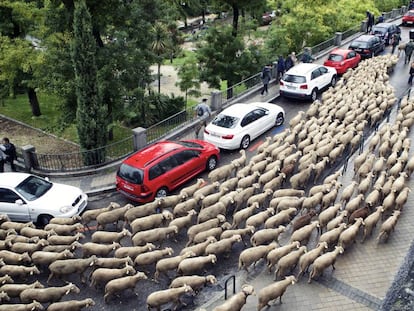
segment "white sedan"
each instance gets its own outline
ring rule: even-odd
[[[45,225],[54,217],[71,217],[75,215],[79,215],[86,207],[88,199],[87,195],[80,189],[72,186],[49,182],[48,180],[37,176],[25,173],[10,173],[0,173],[0,214],[6,214],[12,221],[26,222],[30,221],[35,222],[41,226]]]
[[[213,144],[222,149],[227,149],[231,150],[240,148],[245,149],[249,147],[250,142],[274,126],[279,126],[284,123],[285,115],[284,109],[276,104],[260,102],[255,102],[246,104],[240,103],[235,104],[225,109],[212,120],[206,127],[204,131],[204,140]]]

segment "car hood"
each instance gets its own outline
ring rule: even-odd
[[[60,207],[72,205],[77,200],[79,196],[83,195],[83,192],[78,188],[72,186],[61,184],[53,183],[53,186],[41,197],[34,201],[31,201],[30,204],[34,204],[37,206],[42,207],[42,209],[58,210]]]

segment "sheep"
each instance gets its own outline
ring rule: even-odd
[[[401,192],[402,190],[405,186],[406,178],[407,180],[408,176],[406,172],[402,171],[401,173],[400,171],[400,176],[397,178],[395,180],[392,185],[391,190],[392,192],[397,193]]]
[[[187,231],[188,241],[186,246],[190,245],[192,243],[195,236],[198,232],[204,231],[218,226],[226,221],[226,217],[220,214],[221,215],[218,215],[214,218],[208,220],[208,221],[198,224],[191,226]]]
[[[348,201],[348,202],[345,206],[345,210],[350,214],[354,211],[360,206],[363,204],[364,200],[364,194],[358,194],[357,196]]]
[[[6,237],[10,236],[8,235],[16,236],[18,235],[17,231],[13,229],[3,230],[5,229],[0,229],[0,240],[2,240],[6,239]]]
[[[284,277],[286,272],[289,271],[293,270],[296,266],[301,256],[306,253],[308,247],[304,246],[300,246],[297,250],[294,250],[287,254],[281,257],[278,261],[274,276],[274,282],[275,280],[276,282],[277,278],[282,278]]]
[[[295,284],[297,280],[294,276],[288,276],[284,278],[286,279],[276,282],[272,283],[269,285],[261,289],[258,294],[258,305],[257,310],[259,311],[263,309],[263,307],[267,306],[270,307],[269,302],[278,298],[280,299],[280,303],[282,303],[282,297],[286,290],[289,285]]]
[[[84,272],[88,267],[92,267],[96,264],[97,258],[94,254],[93,256],[85,259],[75,259],[57,260],[53,262],[49,265],[49,269],[50,273],[47,281],[48,285],[50,281],[55,275],[62,279],[62,276],[65,276],[73,274],[79,274],[81,283],[85,283]]]
[[[323,181],[324,185],[325,184],[333,183],[338,181],[338,179],[342,174],[341,170],[337,170],[336,172],[331,174],[326,177],[325,178]]]
[[[265,172],[271,171],[272,170],[278,172],[280,171],[282,162],[281,160],[275,160],[275,161],[268,163],[265,169]],[[261,175],[259,178],[260,179]]]
[[[337,203],[320,212],[318,218],[319,223],[320,225],[319,230],[321,234],[323,230],[323,229],[335,216],[340,209],[341,208],[341,204],[339,203]]]
[[[82,244],[77,241],[74,242],[70,244],[65,244],[59,245],[61,244],[54,245],[50,245],[46,246],[42,249],[43,251],[54,252],[61,252],[67,249],[68,250],[72,251],[72,252],[79,248],[81,248]]]
[[[158,198],[157,199],[159,202],[159,207],[162,208],[166,208],[173,207],[180,202],[188,198],[184,195],[180,195],[178,194],[176,195],[168,195],[164,197]]]
[[[345,219],[348,215],[348,212],[345,210],[344,210],[340,212],[339,213],[336,217],[329,221],[327,225],[326,224],[327,231],[328,231],[337,227],[342,223],[343,223]]]
[[[217,192],[210,194],[204,197],[201,201],[201,210],[203,210],[203,209],[213,205],[219,201],[220,197],[224,196],[225,194],[229,192],[229,189],[224,187],[222,189]]]
[[[20,298],[21,302],[26,303],[33,302],[31,301],[36,301],[44,303],[49,302],[56,302],[61,300],[63,296],[67,295],[70,293],[74,293],[79,294],[80,290],[75,284],[70,283],[66,285],[61,287],[36,288],[31,288],[23,290],[20,294]]]
[[[316,258],[320,256],[327,248],[328,250],[328,243],[326,242],[321,242],[313,249],[302,255],[299,259],[299,271],[297,277],[298,280],[302,274],[308,271],[309,266],[314,262]]]
[[[109,282],[110,280],[118,278],[129,275],[134,275],[136,274],[136,270],[131,266],[126,265],[124,268],[117,268],[119,269],[111,268],[99,268],[94,271],[91,275],[91,281],[90,286],[93,287],[97,288],[98,284],[105,284]]]
[[[271,163],[273,161],[272,157],[267,157],[261,161],[258,162],[253,165],[252,164],[251,171],[254,172],[259,172],[260,174],[264,171],[267,166],[267,164]],[[260,175],[259,176],[260,178]]]
[[[103,208],[96,209],[84,211],[81,217],[82,219],[81,221],[85,226],[89,228],[88,225],[91,221],[96,220],[96,217],[102,213],[108,211],[115,209],[120,208],[120,206],[119,204],[114,202],[110,202],[108,206]],[[51,222],[49,223],[53,223],[55,222]]]
[[[176,226],[178,229],[179,232],[181,229],[189,227],[192,222],[193,216],[197,215],[197,212],[193,209],[189,211],[188,211],[187,215],[180,217],[174,219],[170,221],[169,226],[169,227]]]
[[[78,215],[74,215],[74,216],[66,218],[60,217],[56,217],[52,218],[49,222],[49,224],[54,224],[67,225],[71,225],[82,221],[82,217]]]
[[[315,184],[317,180],[318,180],[322,173],[330,162],[334,161],[329,158],[331,157],[325,156],[320,161],[315,164],[314,173],[314,184]]]
[[[270,169],[265,171],[267,172],[263,173],[262,173],[258,180],[259,185],[262,186],[269,182],[274,178],[277,177],[277,174],[279,170],[279,168],[275,167],[277,168]]]
[[[53,230],[49,230],[49,231],[41,229],[39,229],[28,227],[24,227],[20,230],[20,234],[26,237],[30,238],[37,237],[41,239],[47,239],[49,236],[58,234]]]
[[[157,281],[160,274],[161,273],[168,274],[166,273],[170,270],[175,270],[177,269],[179,264],[183,259],[196,256],[195,252],[189,251],[181,255],[175,256],[176,257],[165,258],[158,260],[156,264],[154,276],[154,280]]]
[[[273,190],[271,189],[266,189],[261,193],[253,195],[247,200],[247,206],[251,205],[254,203],[252,202],[256,202],[260,205],[264,204],[265,200],[269,198],[273,194]]]
[[[279,235],[284,232],[285,232],[285,226],[280,225],[278,228],[274,228],[262,229],[260,230],[255,232],[252,236],[250,240],[252,246],[256,246],[260,245],[267,244],[274,241],[278,242]]]
[[[241,167],[245,166],[247,162],[247,158],[246,151],[243,149],[242,149],[238,152],[242,155],[240,157],[233,160],[232,161],[237,167]]]
[[[132,235],[130,231],[126,229],[124,229],[120,232],[116,232],[98,231],[94,232],[91,237],[91,241],[95,243],[100,243],[104,244],[107,243],[116,242],[120,244],[120,241],[125,237],[131,237]]]
[[[358,234],[360,227],[364,225],[364,222],[362,218],[357,218],[354,223],[342,232],[341,233],[338,240],[338,246],[340,246],[344,249],[347,249],[345,248],[351,244],[349,243],[355,242],[357,234]]]
[[[209,254],[211,255],[193,257],[184,259],[180,262],[177,268],[177,273],[180,275],[190,275],[190,274],[200,270],[210,263],[215,264],[217,261],[217,257],[213,254]]]
[[[230,178],[221,183],[220,187],[219,185],[219,190],[223,190],[221,189],[226,188],[230,191],[232,191],[236,189],[237,188],[237,184],[239,179],[238,177],[232,177],[234,178]]]
[[[12,229],[16,230],[19,234],[22,228],[27,227],[35,228],[35,225],[31,222],[22,223],[11,221],[6,221],[2,223],[1,222],[0,228],[5,230]]]
[[[130,207],[123,213],[124,223],[124,227],[126,223],[130,223],[134,220],[138,218],[151,215],[157,213],[161,207],[162,201],[156,198],[154,201],[146,203],[146,204],[134,207],[128,204],[126,205]],[[116,222],[121,219],[116,219],[117,216],[122,217],[122,215],[113,214],[116,211],[113,211],[112,214],[109,212],[105,212],[103,217],[102,215],[102,221],[107,221],[112,222]],[[108,221],[112,218],[116,220],[113,221]]]
[[[378,243],[382,241],[387,241],[392,231],[394,231],[395,226],[399,218],[401,211],[397,210],[395,210],[392,215],[385,220],[382,224],[378,235],[376,240],[377,242]]]
[[[306,225],[310,224],[311,221],[313,217],[317,214],[315,210],[313,209],[307,213],[295,219],[292,225],[292,232],[293,232],[305,226]]]
[[[206,248],[205,249],[205,255],[213,254],[217,256],[221,254],[226,253],[227,254],[231,252],[232,246],[235,243],[243,241],[241,235],[237,234],[234,235],[228,238],[221,239],[218,241],[208,244]]]
[[[108,211],[104,212],[100,214],[96,217],[98,231],[100,229],[104,229],[107,224],[114,224],[117,226],[119,221],[124,219],[129,221],[130,223],[131,218],[127,217],[127,212],[130,210],[134,209],[139,209],[139,210],[141,214],[145,212],[144,206],[140,206],[136,208],[134,208],[134,206],[130,204],[126,204],[125,206]],[[153,204],[157,206],[161,204],[159,200],[156,200],[158,204]],[[150,211],[155,211],[155,207],[153,210]]]
[[[256,209],[259,209],[259,203],[255,202],[253,204],[234,213],[233,215],[233,219],[232,228],[237,228],[248,218],[253,215]]]
[[[149,252],[143,253],[137,256],[134,261],[134,264],[143,266],[144,265],[150,265],[156,262],[162,258],[167,256],[171,256],[174,252],[172,248],[168,247],[166,247],[166,248],[158,250],[151,251]]]
[[[300,197],[304,196],[305,192],[304,190],[295,189],[291,188],[287,188],[283,189],[279,189],[274,191],[273,196],[274,198],[286,196]]]
[[[135,246],[121,247],[115,250],[114,257],[119,258],[129,257],[133,259],[135,259],[137,255],[138,255],[145,252],[154,250],[156,248],[154,244],[150,243],[146,243],[145,245],[141,246]]]
[[[151,229],[158,227],[168,220],[172,220],[173,219],[173,215],[170,211],[166,210],[165,209],[162,213],[145,216],[134,219],[130,224],[132,234],[134,234],[140,231]],[[92,239],[94,235],[93,233],[92,237]],[[127,235],[130,236],[132,235]]]
[[[135,274],[136,275],[123,277],[109,281],[106,285],[105,288],[104,300],[106,304],[110,296],[115,294],[115,293],[124,291],[128,289],[134,289],[138,281],[147,279],[147,276],[142,272],[138,272]]]
[[[365,219],[371,212],[371,210],[369,206],[364,206],[360,208],[359,208],[356,210],[350,215],[348,220],[348,224],[353,224],[355,221],[355,219],[360,218]]]
[[[17,265],[20,264],[29,264],[33,261],[32,260],[30,256],[28,252],[21,253],[17,253],[7,250],[0,250],[0,257],[6,265],[7,264]]]
[[[269,272],[271,272],[272,268],[276,265],[279,260],[279,259],[288,254],[293,250],[295,249],[299,249],[300,245],[300,243],[296,241],[289,244],[275,248],[268,253],[266,257],[266,264]]]
[[[71,225],[51,224],[50,223],[46,225],[44,229],[48,231],[53,230],[56,234],[61,235],[73,235],[75,232],[80,230],[83,229],[83,225],[79,223],[76,223]]]
[[[31,302],[33,303],[25,304],[8,304],[0,305],[0,311],[7,311],[11,310],[16,311],[29,311],[44,310],[44,307],[39,302],[35,301]]]
[[[220,184],[217,180],[216,182],[212,182],[211,184],[207,184],[200,188],[194,192],[193,196],[196,200],[200,200],[206,196],[215,192],[219,189]]]
[[[254,294],[254,287],[246,284],[242,286],[242,288],[241,292],[236,293],[225,302],[222,304],[214,308],[213,311],[240,311],[246,303],[247,297]]]
[[[253,247],[248,248],[242,251],[239,256],[239,262],[238,266],[239,270],[244,269],[248,272],[248,268],[252,263],[254,268],[256,264],[256,263],[261,259],[266,257],[269,252],[277,247],[279,245],[275,242],[273,242],[267,245],[261,245]]]
[[[77,232],[74,236],[66,236],[54,235],[50,236],[47,238],[47,242],[51,245],[64,245],[62,244],[68,245],[85,238],[85,235],[82,233]]]
[[[373,173],[372,171],[368,173],[367,172],[366,176],[361,179],[357,188],[359,193],[366,194],[370,187],[372,182]]]
[[[297,213],[297,209],[293,207],[285,210],[283,210],[274,215],[270,217],[265,221],[264,228],[266,229],[271,228],[275,228],[281,225],[285,225],[289,223],[293,217]]]
[[[193,196],[194,192],[198,190],[200,188],[205,184],[205,180],[202,178],[198,178],[196,182],[196,183],[182,189],[181,190],[179,193],[179,194],[182,198],[186,197],[189,198]]]
[[[254,183],[254,184],[248,187],[241,189],[239,193],[235,194],[234,199],[234,203],[235,207],[234,212],[236,212],[253,194],[255,194],[258,189],[260,189],[260,185],[258,183]]]
[[[294,197],[287,196],[283,197],[277,197],[272,199],[269,203],[269,208],[273,208],[277,210],[277,212],[294,207],[292,208],[300,209],[304,200],[304,197]]]
[[[10,301],[10,298],[6,292],[2,291],[0,291],[0,303],[4,302],[2,301],[8,301],[6,302]]]
[[[217,238],[221,235],[222,232],[231,228],[231,226],[228,222],[224,222],[220,227],[211,228],[205,231],[200,232],[195,235],[193,241],[195,244],[200,243],[204,241],[210,236]]]
[[[244,189],[249,187],[256,183],[260,175],[261,174],[257,171],[256,171],[251,174],[247,176],[240,179],[239,180],[237,184],[237,188],[242,188]]]
[[[267,208],[266,210],[259,212],[253,215],[246,219],[246,226],[252,226],[256,228],[258,228],[262,226],[268,218],[272,215],[274,215],[275,212],[273,208]]]
[[[173,209],[173,213],[174,217],[178,217],[187,215],[188,211],[193,210],[198,210],[199,205],[199,201],[193,198],[191,198],[183,202],[178,203]]]
[[[160,244],[169,237],[173,235],[178,233],[178,227],[176,226],[172,226],[170,227],[163,227],[137,232],[132,238],[132,244],[135,246],[142,246],[148,243],[160,242]]]
[[[7,264],[0,267],[0,275],[8,275],[14,279],[15,278],[20,278],[25,279],[30,275],[36,275],[40,274],[40,273],[39,269],[35,266],[28,267],[20,265],[9,265]]]
[[[334,265],[338,255],[343,253],[344,249],[340,246],[335,246],[335,248],[333,251],[323,254],[317,258],[315,260],[312,265],[312,270],[309,276],[308,283],[311,283],[311,280],[323,273],[323,271],[327,268],[332,265],[332,268],[335,269]]]
[[[411,177],[412,172],[413,174],[414,168],[414,156],[411,156],[407,162],[405,167],[405,171],[409,177],[410,175]]]
[[[187,294],[193,295],[194,293],[193,289],[189,285],[185,285],[175,288],[171,288],[152,292],[147,298],[147,309],[151,311],[151,308],[155,308],[159,311],[162,305],[170,302],[174,302],[174,310],[176,310],[179,305],[186,305],[180,299],[181,296]]]
[[[67,250],[65,250],[61,252],[55,252],[37,251],[33,253],[31,257],[34,264],[39,266],[42,265],[49,265],[54,261],[59,259],[74,258],[74,254],[69,250],[65,249]]]
[[[6,274],[6,275],[0,277],[0,286],[6,284],[13,284],[14,282],[14,281],[10,276]]]
[[[249,163],[240,169],[238,171],[236,175],[236,176],[238,179],[243,178],[250,175],[251,173],[251,168],[254,164],[254,162],[249,162]]]
[[[373,230],[381,217],[382,214],[384,210],[382,206],[377,206],[376,211],[367,216],[364,220],[365,225],[364,226],[364,230],[363,237],[361,241],[361,242],[365,241],[366,238],[371,235]]]
[[[227,213],[227,209],[224,203],[220,201],[212,205],[201,210],[200,211],[197,218],[197,224],[202,223],[215,218],[219,215],[226,215]]]
[[[26,289],[31,288],[44,288],[44,286],[38,281],[33,282],[35,283],[29,284],[7,284],[0,286],[0,292],[5,292],[11,298],[19,297],[21,292]]]
[[[107,245],[98,243],[91,242],[87,242],[82,245],[83,258],[89,257],[92,255],[101,256],[99,257],[104,257],[108,256],[111,252],[115,250],[121,246],[119,243],[115,242],[112,243]]]
[[[263,190],[271,189],[273,191],[281,187],[283,183],[286,179],[286,174],[282,172],[277,176],[272,179],[265,184],[263,186]]]
[[[171,283],[169,287],[170,288],[175,288],[180,287],[184,285],[189,285],[194,291],[197,294],[202,287],[209,283],[210,284],[216,284],[217,280],[215,276],[213,275],[202,276],[196,275],[192,275],[190,276],[184,276],[176,277]]]
[[[331,246],[337,243],[338,240],[340,235],[347,227],[348,226],[344,223],[341,223],[338,225],[339,226],[329,230],[320,236],[319,239],[318,243],[322,243],[324,242],[328,243],[328,246]]]
[[[81,309],[90,307],[95,305],[95,304],[94,300],[90,298],[85,298],[87,299],[79,300],[70,300],[61,302],[57,302],[53,303],[48,306],[47,311],[80,311]]]
[[[223,165],[209,172],[208,177],[209,178],[211,182],[221,181],[230,178],[240,165],[237,161],[233,161],[227,165]]]
[[[297,230],[292,233],[290,238],[290,242],[296,241],[303,242],[307,242],[309,239],[314,229],[319,227],[320,226],[318,221],[313,221],[313,222]]]
[[[395,209],[402,210],[402,209],[404,205],[407,201],[409,193],[412,190],[408,187],[405,187],[399,192],[395,199]]]
[[[205,254],[205,250],[208,245],[217,241],[218,240],[214,237],[210,236],[203,242],[187,247],[183,248],[180,252],[180,255],[182,255],[186,253],[187,252],[192,252],[196,255],[194,256],[200,256]]]
[[[297,189],[304,187],[304,186],[308,181],[313,170],[315,166],[314,162],[313,164],[312,162],[308,167],[292,176],[289,180],[292,187],[292,188]]]
[[[127,265],[133,266],[133,260],[128,255],[127,257],[119,258],[112,257],[108,258],[97,258],[95,263],[94,266],[102,268],[109,268],[113,269],[125,267]]]
[[[41,249],[45,246],[49,245],[48,244],[47,240],[42,239],[35,243],[16,242],[11,245],[10,250],[16,253],[25,253],[25,252],[29,253],[29,255],[36,251]]]
[[[242,189],[237,189],[239,190],[234,190],[227,193],[224,196],[220,197],[218,201],[222,203],[226,206],[226,209],[230,209],[234,204],[235,203],[234,198],[241,190]]]
[[[395,204],[396,194],[393,192],[391,192],[383,199],[382,204],[384,211],[394,210]]]

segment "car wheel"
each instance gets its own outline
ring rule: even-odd
[[[331,85],[333,88],[336,84],[337,79],[336,76],[333,76],[331,80]]]
[[[275,126],[279,126],[283,124],[284,122],[284,116],[282,112],[280,112],[277,117],[276,119]]]
[[[165,187],[160,187],[162,188],[158,189],[155,195],[156,198],[160,198],[165,197],[168,195],[168,189]]]
[[[216,156],[210,156],[212,157],[208,158],[206,165],[206,169],[209,171],[210,171],[214,170],[217,166],[218,162],[218,160]]]
[[[247,135],[242,138],[240,148],[243,149],[247,149],[249,147],[250,143],[250,137]]]
[[[317,89],[316,88],[312,90],[311,96],[311,100],[314,101],[317,99]]]
[[[53,217],[50,215],[42,214],[44,215],[39,215],[37,221],[37,225],[40,227],[44,227],[48,224],[49,224],[50,221]]]

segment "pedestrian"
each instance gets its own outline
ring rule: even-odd
[[[411,85],[413,80],[414,74],[414,62],[412,62],[410,67],[409,74],[408,84],[410,84]]]
[[[391,54],[393,54],[395,50],[395,49],[399,44],[401,40],[401,37],[399,33],[394,33],[391,40],[392,48]]]
[[[267,64],[263,69],[261,73],[261,78],[263,85],[263,89],[262,87],[261,94],[263,96],[265,92],[267,96],[268,92],[268,85],[271,79],[271,64]]]
[[[282,77],[286,69],[285,61],[282,55],[280,55],[277,62],[277,75],[276,79],[278,83]]]
[[[211,115],[211,109],[208,104],[207,102],[207,98],[203,98],[201,102],[197,104],[194,108],[198,121],[195,128],[195,132],[196,138],[199,138],[199,135],[202,127],[207,125],[207,121]]]
[[[384,13],[382,13],[378,18],[377,23],[383,23],[385,20]]]
[[[301,60],[304,63],[312,63],[314,59],[311,54],[311,51],[309,47],[305,47],[307,48],[304,48],[304,51],[302,55]]]
[[[16,170],[14,162],[17,158],[16,151],[14,144],[10,142],[10,140],[6,137],[4,137],[0,146],[1,153],[0,154],[1,159],[0,162],[0,172],[4,172],[4,164],[6,163],[10,163],[11,169],[14,173]]]
[[[290,54],[286,57],[285,62],[285,70],[287,71],[294,66],[294,61],[293,63],[292,55]]]
[[[367,31],[366,31],[367,33],[371,32],[373,24],[374,24],[374,16],[370,11],[366,11],[367,23]]]
[[[411,38],[407,44],[406,44],[404,49],[405,55],[405,59],[404,63],[406,64],[410,62],[411,56],[414,50],[414,40],[412,39]]]

